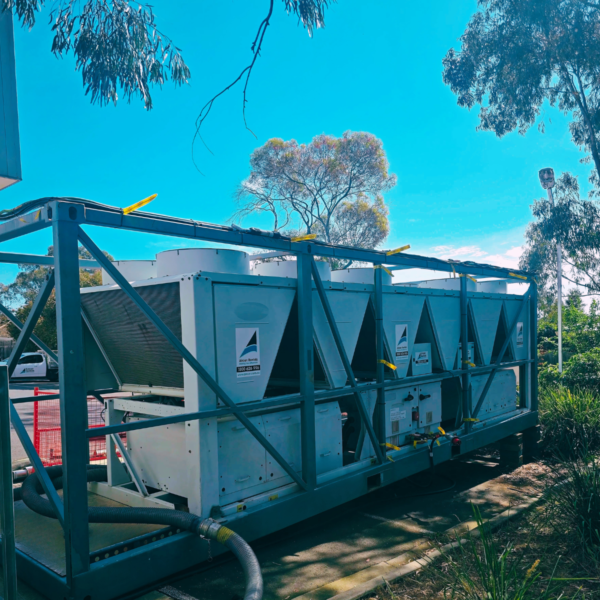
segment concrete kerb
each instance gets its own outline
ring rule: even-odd
[[[322,600],[326,598],[330,600],[356,600],[380,587],[419,570],[429,565],[445,553],[451,551],[468,540],[463,539],[444,545],[440,550],[431,548],[431,543],[423,538],[412,550],[393,559],[372,566],[357,573],[330,583],[295,598],[295,600]],[[541,500],[546,495],[543,493],[520,504],[509,508],[486,522],[494,530],[504,523],[522,514]],[[468,521],[448,529],[444,534],[455,535],[472,531],[471,536],[478,537],[477,523],[473,521]],[[398,562],[402,565],[397,568]]]

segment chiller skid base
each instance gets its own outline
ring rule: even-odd
[[[16,219],[0,224],[0,242],[51,226],[54,236],[55,258],[0,254],[0,261],[55,266],[46,288],[56,284],[63,456],[65,487],[56,509],[65,516],[53,535],[65,536],[64,566],[57,568],[44,559],[43,544],[19,542],[20,507],[17,511],[17,565],[19,576],[49,598],[112,599],[148,589],[207,558],[208,543],[184,532],[127,532],[114,525],[115,538],[102,549],[87,525],[88,502],[179,508],[224,522],[249,542],[431,467],[430,446],[435,465],[518,432],[532,432],[537,423],[536,284],[530,274],[488,266],[304,242],[146,213],[123,215],[121,210],[86,201],[55,199]],[[266,248],[272,257],[291,253],[297,260],[261,264],[250,274],[247,257],[233,250],[194,249],[160,254],[136,281],[126,260],[112,265],[90,239],[88,224],[241,246]],[[104,400],[108,456],[108,483],[86,484],[87,443],[99,430],[87,427],[87,393]],[[314,257],[348,259],[394,268],[422,268],[456,274],[456,278],[394,285],[382,268],[333,271]],[[103,266],[107,285],[79,291],[79,266]],[[525,295],[506,294],[501,281],[473,282],[466,275],[528,283]],[[40,307],[22,327],[25,343],[50,291],[42,289]],[[16,427],[34,466],[38,455],[18,423]],[[78,242],[87,248],[98,262],[78,261]],[[127,432],[126,444],[117,434]]]

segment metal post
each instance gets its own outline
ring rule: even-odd
[[[315,402],[314,393],[314,360],[313,335],[312,284],[311,271],[312,255],[300,253],[297,256],[297,284],[299,343],[299,365],[300,393],[303,397],[301,408],[302,460],[303,478],[307,485],[308,489],[314,489],[317,483],[316,464]]]
[[[562,251],[560,241],[557,244],[557,313],[558,325],[557,323],[558,331],[558,368],[560,374],[563,370],[562,341]],[[548,188],[547,192],[548,194],[548,198],[554,209],[554,202],[552,188]]]
[[[461,367],[464,371],[462,378],[462,410],[463,420],[471,418],[472,409],[470,399],[470,383],[471,376],[469,372],[468,345],[468,306],[467,283],[467,276],[460,276],[460,312],[461,348]],[[465,423],[467,433],[471,429],[470,421]]]
[[[9,380],[7,366],[3,365],[0,368],[0,450],[1,472],[0,476],[1,514],[0,526],[2,535],[2,559],[4,587],[4,600],[17,600],[17,585],[14,510],[11,449],[10,418]]]
[[[56,303],[59,365],[61,432],[63,459],[63,488],[67,584],[72,588],[74,577],[89,570],[88,498],[87,493],[87,465],[89,454],[89,446],[85,431],[88,424],[87,398],[84,374],[83,341],[79,278],[78,235],[78,209],[73,206],[59,206],[54,215],[53,227],[56,285]]]
[[[533,411],[538,411],[538,369],[537,332],[538,325],[537,304],[538,298],[537,285],[535,281],[531,281],[530,284],[530,341],[530,356],[533,361],[529,366],[530,370],[530,390],[529,409]]]
[[[374,299],[376,334],[376,357],[377,361],[376,380],[378,384],[383,384],[385,376],[384,365],[381,361],[385,359],[384,352],[383,306],[383,272],[381,268],[375,268],[374,273]],[[376,416],[375,427],[380,443],[384,444],[386,442],[385,403],[385,391],[383,387],[379,387],[377,391]]]

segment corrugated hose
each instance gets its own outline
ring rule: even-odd
[[[263,595],[263,581],[260,566],[255,554],[246,541],[233,531],[209,518],[204,519],[193,514],[171,509],[122,507],[88,507],[89,523],[125,523],[165,525],[179,528],[218,542],[224,545],[237,557],[243,569],[246,581],[244,600],[261,600]],[[57,518],[49,501],[41,495],[43,490],[37,476],[34,474],[27,477],[20,488],[15,488],[15,500],[22,499],[26,506],[35,512],[50,518]],[[87,480],[91,482],[107,482],[107,466],[88,465]],[[62,465],[45,468],[56,489],[63,488]]]

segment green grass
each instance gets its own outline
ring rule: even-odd
[[[539,390],[539,408],[540,422],[542,426],[542,447],[546,453],[558,455],[567,458],[576,458],[588,453],[600,450],[600,398],[592,392],[578,389],[573,390],[563,387],[547,387]]]

